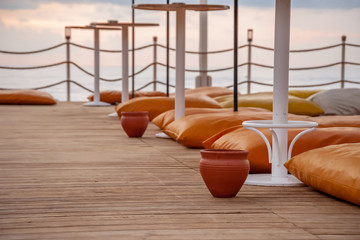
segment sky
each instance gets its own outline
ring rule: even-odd
[[[125,0],[16,0],[0,0],[0,50],[15,51],[29,51],[49,47],[65,41],[64,34],[64,27],[70,25],[85,25],[95,21],[117,20],[121,22],[131,22],[131,0]],[[342,35],[347,35],[347,41],[351,43],[360,44],[360,0],[293,0],[291,18],[291,49],[301,49],[325,46],[339,43]],[[254,29],[254,44],[273,47],[274,42],[275,0],[239,0],[239,45],[246,44],[247,29]],[[209,23],[209,38],[208,42],[209,50],[217,50],[231,48],[233,44],[233,0],[208,0],[208,4],[220,4],[229,5],[232,9],[225,11],[217,11],[208,13]],[[158,36],[158,43],[165,44],[165,13],[152,11],[136,10],[136,22],[145,22],[160,23],[159,27],[140,28],[136,29],[136,46],[151,44],[153,36]],[[64,61],[63,50],[54,56],[49,53],[40,58],[32,56],[5,56],[0,54],[0,65],[32,65],[51,62]],[[197,51],[199,47],[199,13],[188,11],[186,25],[186,50]],[[101,36],[101,48],[119,50],[121,46],[121,33],[102,31]],[[71,38],[73,42],[88,46],[93,46],[93,31],[81,30],[73,30]],[[229,66],[233,63],[231,55],[225,55],[221,57],[209,57],[209,66],[218,67]],[[73,50],[73,56],[79,64],[91,65],[92,61],[90,56]],[[313,60],[326,61],[315,64],[322,65],[328,61],[339,60],[339,53],[334,51],[325,59],[321,56],[313,56]],[[102,65],[117,65],[121,58],[113,56],[105,56]],[[171,13],[171,46],[175,47],[175,14]],[[253,56],[260,55],[258,62],[271,63],[272,55],[263,55],[255,51]],[[187,59],[187,66],[197,67],[198,61],[189,55]],[[152,58],[145,57],[137,60],[136,65],[147,65]],[[349,60],[358,59],[359,52],[346,54]],[[162,3],[167,1],[136,0],[136,3]],[[298,58],[294,63],[302,66],[308,63],[306,59]],[[192,3],[199,3],[199,0],[189,0],[181,2]],[[240,52],[240,60],[246,57],[245,52]],[[161,61],[163,54],[159,52],[159,57]]]

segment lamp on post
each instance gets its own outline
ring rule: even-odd
[[[253,29],[248,29],[247,38],[248,38],[248,42],[252,42],[253,38]]]
[[[67,27],[65,27],[65,38],[68,40],[70,40],[71,36],[71,28]]]
[[[66,45],[66,68],[67,74],[66,78],[67,86],[67,99],[68,103],[71,99],[70,98],[70,44],[71,32],[71,28],[69,27],[65,27],[65,31]]]

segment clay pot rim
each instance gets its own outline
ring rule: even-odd
[[[228,154],[229,153],[250,153],[246,150],[242,150],[230,149],[201,149],[203,150],[200,150],[200,152],[209,153]]]
[[[146,111],[136,111],[134,112],[121,112],[121,115],[124,116],[146,116],[144,115],[148,116],[148,112]]]
[[[222,156],[233,157],[237,157],[240,155],[243,157],[247,157],[249,153],[247,150],[243,150],[227,149],[202,149],[204,150],[200,150],[201,155],[206,157],[207,158],[217,158],[216,156],[220,157]]]

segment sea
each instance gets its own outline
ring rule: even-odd
[[[47,68],[34,69],[28,70],[16,70],[2,69],[1,66],[13,66],[11,67],[44,65],[60,61],[64,61],[65,55],[62,48],[62,54],[58,53],[54,59],[45,56],[43,61],[41,61],[41,54],[32,54],[25,63],[22,61],[25,57],[21,55],[16,55],[0,54],[0,89],[17,89],[40,88],[44,86],[54,84],[67,79],[66,72],[66,64]],[[289,71],[289,86],[322,84],[340,80],[341,76],[341,66],[337,65],[332,67],[312,70],[294,71]],[[70,65],[70,79],[91,90],[94,90],[94,77],[87,74],[80,70],[75,65]],[[212,85],[226,87],[233,85],[234,80],[233,73],[233,69],[208,73],[212,80]],[[100,76],[107,79],[114,79],[121,78],[121,64],[110,66],[113,62],[104,58],[101,60]],[[273,69],[264,68],[256,66],[251,66],[251,80],[262,83],[268,84],[272,84],[273,80]],[[132,81],[134,81],[135,90],[154,80],[154,67],[152,66],[146,70],[135,76],[135,79],[129,78],[129,90],[131,91]],[[62,84],[41,90],[48,92],[56,99],[60,101],[66,101],[67,97],[66,82]],[[72,83],[70,97],[71,101],[88,101],[87,97],[92,93]],[[360,66],[347,64],[345,67],[345,80],[360,82]],[[209,70],[232,66],[233,59],[231,53],[227,58],[226,63],[217,60],[216,56],[209,56]],[[166,67],[158,65],[156,68],[156,80],[165,83],[156,85],[156,91],[166,91]],[[121,81],[100,81],[100,90],[121,90],[122,86]],[[195,80],[199,73],[197,72],[186,72],[185,77],[185,88],[195,88]],[[242,82],[248,80],[248,66],[243,66],[238,68],[238,82]],[[273,91],[272,87],[253,83],[251,86],[251,92]],[[91,73],[94,73],[93,58],[85,64],[78,63],[82,68]],[[340,88],[340,83],[336,83],[328,86],[321,86],[309,87],[306,89],[323,89]],[[197,61],[187,60],[186,69],[198,69]],[[170,68],[169,77],[169,83],[175,86],[175,70]],[[135,64],[135,72],[139,71],[152,61],[152,57],[149,57],[148,63],[141,65]],[[247,94],[247,84],[240,84],[239,89],[241,94]],[[359,88],[358,84],[345,83],[345,88],[355,87]],[[142,90],[146,91],[150,91],[154,90],[154,86],[150,85]],[[74,51],[71,60],[77,62],[76,54],[81,54]],[[311,59],[307,63],[306,59],[301,65],[311,66]],[[255,62],[262,62],[261,56],[253,60]],[[245,62],[246,58],[241,59],[240,54],[239,64]],[[164,58],[159,57],[158,62],[165,63]],[[174,65],[175,60],[171,59],[170,65]],[[170,87],[170,92],[175,92],[174,88]],[[131,66],[128,74],[132,73]],[[140,53],[137,58],[142,58]],[[151,51],[150,52],[144,54],[151,55]],[[355,63],[360,61],[355,59]],[[335,62],[340,60],[333,59]],[[315,66],[320,64],[313,63]],[[89,59],[94,57],[88,56]]]

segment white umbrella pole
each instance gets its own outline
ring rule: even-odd
[[[185,8],[180,7],[176,11],[176,77],[175,100],[175,120],[184,116],[185,114],[185,18],[186,12]]]
[[[100,95],[100,44],[99,29],[94,28],[94,33],[94,97],[93,102],[88,102],[82,105],[87,106],[109,106],[110,104],[103,102],[101,102]]]
[[[202,52],[207,52],[208,50],[208,13],[205,11],[199,13],[200,20],[199,43],[199,51]],[[199,54],[199,66],[201,71],[199,75],[196,79],[196,87],[212,86],[211,85],[211,81],[208,80],[207,72],[208,64],[208,59],[207,54]],[[200,4],[206,4],[209,2],[206,0],[200,0]]]
[[[125,102],[130,99],[129,98],[128,76],[128,28],[127,26],[123,26],[122,29],[122,102]]]
[[[289,74],[289,53],[290,31],[290,22],[291,0],[276,0],[275,34],[274,69],[273,106],[273,124],[284,124],[288,123],[288,96]],[[277,148],[275,138],[273,135],[273,152],[272,177],[287,177],[287,170],[283,165],[287,160],[287,141],[288,129],[275,129],[279,145]]]

